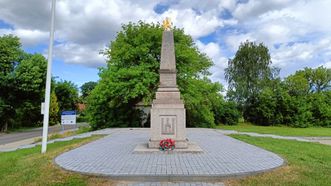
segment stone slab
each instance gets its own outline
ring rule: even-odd
[[[188,143],[188,148],[183,149],[177,148],[173,150],[169,151],[162,151],[156,148],[148,148],[148,144],[144,143],[140,144],[137,145],[133,151],[133,153],[157,153],[162,154],[166,153],[170,154],[175,153],[203,153],[203,151],[199,146],[198,144],[191,142]]]
[[[202,180],[210,181],[249,175],[272,170],[283,165],[285,161],[276,154],[232,138],[212,129],[188,129],[187,134],[190,140],[196,142],[204,152],[202,153],[162,153],[147,153],[139,154],[132,153],[138,144],[147,143],[149,136],[149,129],[115,129],[111,135],[64,153],[55,158],[55,163],[66,170],[92,175],[105,176],[113,179],[124,180],[151,181],[204,181]]]

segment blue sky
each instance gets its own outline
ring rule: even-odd
[[[209,70],[212,72],[211,79],[226,85],[224,78],[224,70],[227,66],[227,59],[233,57],[240,43],[246,40],[262,42],[269,48],[272,59],[273,65],[281,68],[281,76],[284,77],[307,66],[315,68],[322,65],[331,69],[331,0],[316,0],[312,1],[298,0],[213,0],[206,1],[194,0],[147,0],[143,1],[127,0],[69,0],[57,0],[56,17],[56,26],[54,54],[53,73],[58,79],[69,80],[80,86],[86,81],[98,81],[98,67],[105,66],[105,58],[98,52],[103,49],[116,37],[116,33],[121,29],[121,24],[142,20],[148,22],[160,22],[166,17],[170,17],[176,27],[184,28],[185,32],[193,37],[198,48],[213,60],[214,66]],[[0,35],[13,34],[20,37],[23,47],[27,52],[47,54],[50,14],[50,0],[26,0],[19,3],[11,0],[0,0]]]

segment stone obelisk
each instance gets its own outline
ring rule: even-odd
[[[180,93],[176,81],[176,63],[175,56],[174,39],[173,32],[170,28],[171,24],[168,18],[163,21],[163,25],[164,29],[162,37],[162,45],[161,54],[160,71],[159,69],[160,76],[160,80],[158,89],[156,93],[156,99],[153,100],[151,112],[151,137],[148,144],[148,148],[159,148],[159,144],[161,140],[168,138],[175,139],[176,148],[188,148],[188,141],[186,137],[186,120],[184,104],[180,97]]]

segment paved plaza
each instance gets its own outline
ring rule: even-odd
[[[149,136],[149,129],[129,129],[107,129],[110,135],[60,155],[55,160],[56,164],[65,169],[86,174],[106,176],[114,179],[127,180],[150,181],[204,181],[219,180],[230,177],[248,175],[270,170],[278,167],[284,164],[284,160],[275,154],[252,145],[245,143],[222,134],[219,130],[207,129],[187,129],[188,136],[189,140],[195,142],[203,149],[204,153],[180,153],[175,151],[168,153],[164,152],[144,153],[133,153],[134,150],[137,145],[147,143]]]

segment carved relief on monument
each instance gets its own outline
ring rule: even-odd
[[[175,115],[160,115],[161,123],[161,134],[164,135],[175,135],[175,130],[177,118]]]

